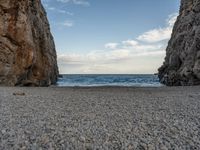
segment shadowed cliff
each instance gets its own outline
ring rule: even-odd
[[[166,57],[164,63],[160,69],[159,67],[159,76],[160,82],[169,86],[190,85],[199,85],[200,83],[200,1],[198,0],[181,0],[181,5],[179,15],[175,24],[173,31],[172,36],[169,42],[166,52]]]

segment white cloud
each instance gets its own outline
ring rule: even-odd
[[[57,8],[53,7],[48,7],[49,10],[55,10]]]
[[[150,43],[157,42],[168,39],[170,38],[172,29],[171,27],[165,27],[167,28],[162,28],[150,30],[151,31],[146,32],[138,37],[137,39],[141,41],[148,42]]]
[[[153,29],[144,33],[137,38],[138,40],[151,43],[156,42],[162,41],[163,40],[167,40],[171,37],[172,29],[177,17],[177,13],[170,15],[166,22],[167,22],[167,26],[163,28],[159,28]]]
[[[44,3],[45,4],[50,2],[50,0],[41,0],[43,4]]]
[[[106,45],[105,43],[105,48],[110,49],[116,49],[119,44],[117,43],[107,43]]]
[[[56,10],[60,13],[66,14],[67,12],[64,10],[60,9]]]
[[[138,42],[134,40],[125,40],[127,41],[122,41],[122,43],[123,43],[125,47],[129,47],[132,46],[130,47],[138,45]]]
[[[73,21],[66,20],[67,21],[65,21],[62,23],[59,24],[66,27],[72,27],[74,25]]]
[[[176,22],[178,14],[179,13],[175,13],[170,15],[169,15],[168,19],[166,21],[168,25],[168,26],[173,27],[175,22]]]
[[[61,9],[55,9],[56,12],[57,10],[57,12],[62,14],[66,14],[70,16],[73,16],[74,14],[74,13]]]
[[[58,2],[67,3],[72,3],[78,5],[88,6],[91,4],[86,0],[57,0]]]
[[[60,73],[106,73],[110,74],[115,73],[154,73],[158,70],[157,69],[163,60],[164,54],[164,50],[148,52],[143,51],[142,53],[135,53],[135,54],[129,50],[120,49],[122,50],[108,51],[110,52],[103,51],[99,51],[93,52],[86,54],[72,54],[58,55],[58,63],[59,65]]]
[[[125,40],[117,43],[109,42],[103,46],[105,46],[105,50],[95,50],[85,54],[70,54],[72,53],[66,54],[58,55],[58,61],[60,68],[60,73],[153,73],[157,72],[157,68],[162,64],[165,54],[165,50],[167,45],[167,41],[170,37],[175,20],[177,15],[174,14],[169,16],[169,17],[166,21],[166,27],[162,28],[154,29],[144,33],[139,36],[141,38]]]
[[[65,13],[71,16],[75,15],[74,14],[74,13],[67,11],[65,11]]]
[[[71,12],[67,11],[63,9],[61,9],[49,6],[47,3],[44,3],[44,7],[48,10],[53,11],[59,13],[66,14],[71,16],[75,15]]]
[[[116,49],[108,49],[96,51],[92,51],[86,54],[68,54],[58,55],[58,61],[60,68],[60,72],[63,73],[117,73],[154,73],[161,63],[163,59],[165,53],[164,48],[157,44],[153,45],[141,45],[139,44],[130,48],[122,48],[124,47],[123,43],[120,48]],[[148,63],[149,57],[151,57],[156,58],[152,61]],[[140,70],[138,70],[138,65],[140,65]],[[157,61],[157,64],[155,65],[155,61]],[[143,62],[146,61],[146,63]],[[140,71],[143,70],[143,72]]]
[[[74,4],[82,5],[89,6],[90,4],[88,1],[84,0],[73,0]]]

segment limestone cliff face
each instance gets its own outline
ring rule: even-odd
[[[200,84],[200,1],[198,0],[181,0],[181,4],[180,13],[175,24],[172,35],[171,39],[169,42],[166,52],[166,56],[165,61],[163,65],[159,70],[159,78],[161,82],[162,83],[170,86],[187,85],[196,85]]]
[[[22,85],[47,86],[55,83],[57,79],[58,73],[56,53],[53,38],[50,32],[49,24],[46,15],[46,13],[42,5],[40,0],[0,0],[0,84],[7,85]]]

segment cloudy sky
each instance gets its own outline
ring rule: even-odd
[[[43,4],[46,9],[50,23],[56,46],[60,73],[64,74],[100,74],[132,74],[153,73],[157,72],[157,68],[161,65],[164,59],[166,46],[171,34],[172,28],[178,14],[180,0],[42,0]]]

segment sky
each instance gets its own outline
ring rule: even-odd
[[[156,73],[158,68],[162,65],[165,55],[165,49],[170,38],[173,26],[178,14],[180,0],[41,0],[46,10],[50,24],[51,30],[54,37],[56,47],[59,70],[61,74],[147,74]]]

